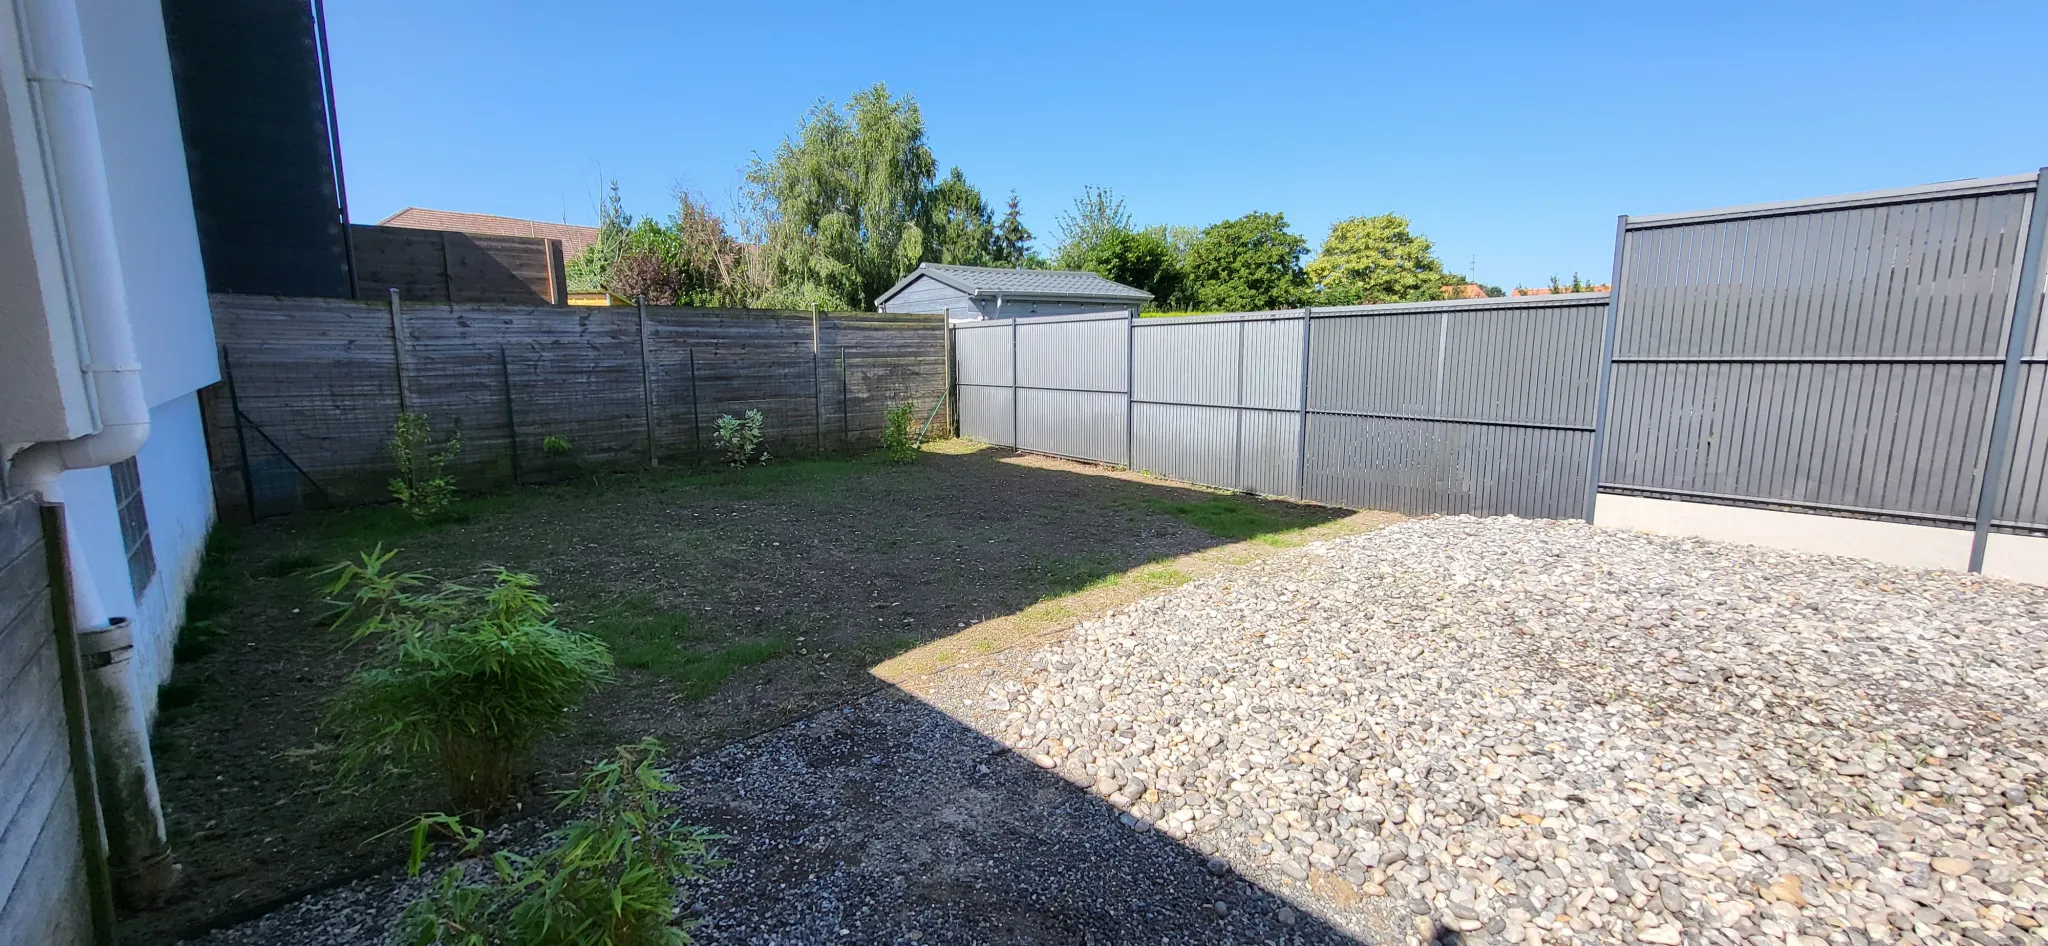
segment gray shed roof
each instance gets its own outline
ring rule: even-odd
[[[1097,301],[1117,303],[1141,303],[1153,299],[1150,293],[1110,280],[1092,272],[1034,270],[921,263],[917,268],[876,299],[877,306],[885,303],[918,279],[926,276],[974,297],[993,297],[999,295],[1012,299],[1035,299]]]

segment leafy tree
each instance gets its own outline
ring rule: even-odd
[[[1030,247],[1034,234],[1022,224],[1019,197],[1013,189],[1009,196],[1005,213],[996,228],[996,252],[997,264],[1019,268],[1030,268],[1026,261],[1034,255]]]
[[[1073,210],[1060,216],[1057,225],[1061,242],[1053,260],[1062,268],[1086,269],[1085,261],[1093,257],[1095,245],[1115,234],[1132,232],[1134,227],[1123,201],[1107,188],[1086,186],[1082,196],[1076,199]]]
[[[1330,305],[1341,305],[1433,300],[1441,298],[1443,286],[1461,284],[1464,278],[1445,272],[1428,239],[1410,232],[1410,221],[1398,215],[1390,213],[1375,216],[1346,218],[1333,225],[1320,254],[1305,268],[1320,303]]]
[[[600,209],[599,239],[566,265],[573,291],[609,291],[627,298],[643,298],[655,305],[745,306],[758,288],[743,245],[728,232],[724,222],[699,196],[680,188],[676,193],[677,211],[665,222],[650,218],[637,219],[624,211],[615,182]]]
[[[1156,304],[1171,298],[1179,288],[1181,280],[1180,267],[1172,246],[1156,231],[1111,230],[1103,234],[1081,250],[1062,254],[1062,263],[1068,268],[1088,270],[1119,283],[1152,293]]]
[[[625,212],[619,190],[618,181],[610,181],[608,193],[599,203],[599,237],[579,255],[564,264],[570,291],[578,292],[596,292],[605,290],[605,279],[623,247],[626,232],[633,226],[633,217]]]
[[[935,184],[936,164],[926,141],[921,112],[912,97],[893,98],[882,83],[854,95],[843,110],[826,101],[814,106],[793,137],[786,139],[769,159],[755,159],[745,176],[767,224],[767,245],[762,253],[773,288],[764,301],[783,306],[870,307],[873,299],[919,262],[931,258],[928,201]]]
[[[981,266],[1001,265],[1001,249],[995,223],[982,194],[965,179],[961,171],[956,167],[933,188],[929,197],[932,240],[938,263]]]
[[[1300,261],[1308,249],[1304,238],[1288,231],[1284,215],[1255,212],[1233,220],[1223,221],[1203,229],[1187,250],[1184,265],[1186,303],[1193,309],[1208,311],[1252,311],[1298,306],[1307,298],[1309,285]]]

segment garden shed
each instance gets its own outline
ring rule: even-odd
[[[1035,270],[923,263],[876,299],[879,311],[895,313],[946,313],[951,321],[1123,311],[1134,315],[1152,294],[1105,278],[1092,272]]]

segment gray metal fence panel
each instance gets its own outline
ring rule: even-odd
[[[1235,489],[1241,487],[1238,464],[1241,453],[1240,411],[1235,408],[1140,402],[1132,406],[1134,468],[1188,482]],[[1292,491],[1291,476],[1286,491]]]
[[[1169,319],[1139,319],[1133,327],[1133,396],[1137,401],[1236,407],[1239,403],[1244,372],[1240,344],[1244,332],[1243,323],[1212,321],[1180,325]]]
[[[1975,502],[1976,474],[1983,458],[1998,370],[1994,365],[1904,364],[1677,363],[1617,365],[1604,476],[1609,483],[1652,484],[1660,491],[1714,498],[1751,498],[1837,510],[1888,511],[1967,523]]]
[[[1291,311],[1138,320],[1133,326],[1133,465],[1148,472],[1204,485],[1276,495],[1294,495],[1297,489],[1297,450],[1300,434],[1301,314]]]
[[[1629,221],[1623,241],[1621,303],[1601,487],[1682,498],[1768,503],[1967,526],[1974,515],[2013,308],[2012,301],[2032,183],[1926,191],[1887,198]],[[2017,468],[2004,493],[2003,514],[2011,519],[2040,515],[2039,478]],[[2030,450],[2029,414],[2023,402],[2018,447]]]
[[[2022,325],[2013,316],[2048,307],[2048,288],[2023,285],[2037,174],[1809,201],[1623,220],[1617,242],[1617,309],[1611,362],[1601,353],[1609,300],[1603,295],[1529,297],[1143,320],[1066,317],[978,325],[958,336],[963,427],[971,435],[1028,449],[1135,465],[1194,483],[1405,512],[1582,516],[1592,468],[1602,489],[1964,525],[1988,519],[2001,528],[2048,531],[2048,317]],[[2009,424],[1997,406],[2009,356],[2017,371]],[[1607,440],[1595,463],[1596,427]]]
[[[1298,315],[1285,318],[1247,318],[1242,323],[1244,334],[1244,375],[1243,404],[1252,407],[1298,412],[1301,404],[1302,334],[1303,319]]]
[[[2024,302],[2032,306],[2033,318],[2024,362],[2020,367],[2022,383],[2016,404],[2017,412],[2012,440],[2011,464],[2003,481],[1994,520],[1996,524],[2035,529],[2048,528],[2048,280],[2041,280],[2031,298]],[[2048,271],[2048,246],[2044,246],[2037,265]],[[2033,207],[2034,214],[2048,213],[2048,207]]]
[[[1305,491],[1309,500],[1345,507],[1433,513],[1486,515],[1507,514],[1539,518],[1569,518],[1581,515],[1591,431],[1566,431],[1392,418],[1312,413],[1309,420]]]
[[[998,385],[1007,387],[1012,384],[1011,330],[1006,322],[958,323],[951,328],[954,334],[954,357],[961,382],[979,385]]]
[[[1109,316],[1044,317],[1003,320],[1016,323],[1017,385],[1021,388],[1046,388],[1082,391],[1125,392],[1129,369],[1127,350],[1129,319],[1120,313]]]
[[[1239,412],[1241,431],[1239,458],[1239,482],[1232,485],[1236,488],[1264,495],[1286,496],[1295,494],[1299,467],[1300,417],[1298,411],[1277,411],[1246,409]]]
[[[1305,499],[1413,513],[1479,513],[1549,517],[1582,515],[1606,304],[1604,294],[1581,294],[1315,310],[1311,336]]]
[[[1128,405],[1124,394],[1039,388],[1019,388],[1016,392],[1016,445],[1019,449],[1081,459],[1120,464],[1125,462],[1128,443],[1126,425]]]
[[[983,442],[1006,446],[1015,446],[1013,389],[1006,386],[984,386],[971,384],[963,379],[957,386],[959,417],[962,435]]]

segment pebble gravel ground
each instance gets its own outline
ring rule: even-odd
[[[1212,575],[1081,624],[1051,644],[982,659],[852,703],[694,760],[678,774],[689,818],[726,832],[732,866],[689,892],[702,943],[1460,943],[1814,946],[1870,943],[2047,944],[2048,590],[1964,575],[1538,521],[1457,517],[1408,521]],[[376,943],[412,887],[389,875],[344,887],[200,940],[207,944]]]
[[[1898,569],[1866,562],[1516,518],[1414,520],[1210,577],[1096,620],[1029,657],[1029,670],[977,694],[979,715],[1005,744],[1120,808],[1126,821],[1183,840],[1365,939],[1458,937],[1466,942],[1707,944],[2048,943],[2048,781],[2048,589],[1954,573]],[[1401,929],[1384,926],[1386,902],[1407,908]]]

